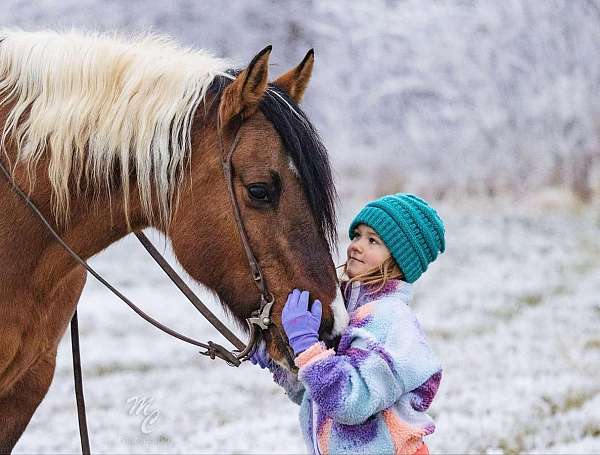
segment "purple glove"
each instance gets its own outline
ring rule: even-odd
[[[259,365],[262,369],[270,367],[271,361],[268,354],[265,341],[261,340],[259,344],[256,348],[252,354],[248,359],[251,363],[255,365]]]
[[[318,341],[318,331],[320,326],[322,313],[322,306],[320,300],[314,300],[311,311],[308,310],[309,292],[295,289],[289,295],[282,313],[282,324],[295,355],[299,354]]]

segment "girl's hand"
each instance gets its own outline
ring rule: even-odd
[[[318,341],[318,331],[320,326],[322,313],[322,306],[320,300],[315,300],[310,311],[308,310],[309,292],[295,289],[289,295],[282,313],[282,324],[295,355],[299,354]]]

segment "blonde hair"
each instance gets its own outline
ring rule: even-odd
[[[338,268],[344,267],[339,281],[349,284],[355,281],[359,281],[364,284],[373,285],[379,283],[381,283],[379,287],[368,294],[379,292],[384,287],[389,280],[396,279],[404,279],[404,274],[392,256],[389,256],[380,264],[364,273],[351,278],[347,274],[347,262],[337,267]]]
[[[8,139],[14,140],[18,150],[17,161],[25,162],[30,170],[36,165],[47,149],[49,157],[48,175],[52,188],[53,209],[58,219],[65,221],[69,214],[70,178],[75,176],[78,186],[84,174],[98,187],[104,185],[110,190],[114,168],[118,167],[126,217],[128,222],[128,198],[130,191],[130,168],[134,170],[144,216],[164,226],[169,224],[176,201],[176,191],[183,177],[183,170],[191,148],[191,126],[196,109],[204,101],[208,88],[216,76],[224,74],[230,63],[214,57],[209,52],[181,47],[168,38],[149,34],[131,38],[112,34],[84,33],[75,30],[61,33],[50,31],[32,33],[15,30],[0,30],[0,108],[10,108],[0,139],[0,147],[4,148]],[[155,190],[158,202],[158,213],[154,213],[151,201]]]

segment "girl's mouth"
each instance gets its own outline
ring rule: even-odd
[[[350,257],[350,260],[354,260],[358,262],[361,262],[362,264],[363,261],[356,259],[358,258]]]

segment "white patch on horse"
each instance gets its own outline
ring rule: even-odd
[[[332,328],[331,336],[332,338],[336,336],[341,335],[348,325],[350,319],[342,296],[341,291],[338,286],[335,299],[330,304],[332,311],[334,319],[333,330]]]
[[[299,172],[292,159],[290,157],[288,161],[288,166],[289,168],[294,174],[297,178],[300,178],[300,176]]]

